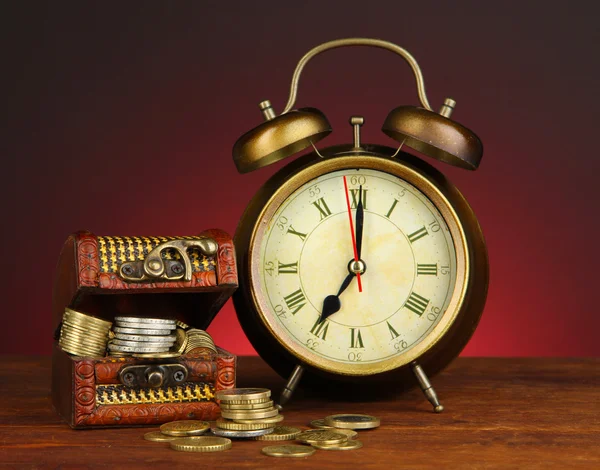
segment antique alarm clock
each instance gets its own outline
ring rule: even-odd
[[[447,98],[438,113],[432,110],[426,96],[423,77],[417,62],[405,49],[380,39],[350,38],[328,42],[311,50],[299,61],[293,76],[289,100],[282,114],[277,115],[268,100],[259,104],[266,121],[242,136],[233,147],[233,159],[240,173],[250,172],[312,147],[313,151],[282,168],[255,195],[242,217],[235,236],[240,286],[233,299],[241,325],[256,350],[267,363],[288,380],[280,398],[282,404],[288,400],[301,379],[303,383],[329,387],[349,382],[375,387],[381,382],[406,387],[418,383],[437,412],[443,409],[426,374],[435,374],[460,353],[474,332],[486,301],[488,278],[488,260],[484,239],[475,215],[459,191],[435,168],[401,149],[408,146],[429,157],[469,170],[477,169],[484,149],[477,135],[449,118],[456,103]],[[300,74],[310,59],[327,50],[347,46],[371,46],[394,51],[408,62],[415,75],[421,107],[401,106],[390,111],[381,130],[400,144],[397,148],[361,143],[360,132],[364,119],[353,115],[353,143],[318,150],[314,145],[332,131],[325,114],[314,108],[294,108]]]

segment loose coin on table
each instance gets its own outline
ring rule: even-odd
[[[380,419],[374,416],[358,414],[339,414],[335,415],[332,415],[325,418],[325,424],[338,428],[355,429],[369,429],[378,427],[380,424]]]
[[[180,437],[167,435],[159,431],[155,431],[153,432],[149,432],[145,434],[143,436],[145,440],[147,440],[157,442],[169,442],[175,439],[177,439]]]
[[[219,400],[229,402],[227,401],[246,400],[253,400],[269,398],[271,396],[271,392],[269,389],[259,388],[237,388],[233,389],[220,390],[216,394],[216,399]]]
[[[262,449],[262,453],[269,456],[278,457],[294,457],[298,458],[305,457],[309,456],[315,453],[315,449],[311,447],[307,446],[299,445],[275,445],[273,446],[269,446]]]
[[[273,429],[272,432],[255,438],[256,440],[269,441],[276,441],[291,440],[296,438],[302,431],[298,428],[286,426],[278,426]]]
[[[317,429],[305,431],[296,436],[296,439],[304,443],[320,445],[330,445],[339,444],[347,441],[348,437],[344,434],[335,432],[335,430],[323,429]]]
[[[232,448],[232,440],[223,437],[201,436],[197,437],[187,437],[176,439],[170,442],[170,445],[173,450],[188,452],[214,452],[223,451]]]
[[[175,421],[164,424],[160,426],[160,431],[165,434],[173,436],[193,436],[203,434],[210,428],[210,424],[208,422],[195,420],[184,420],[182,421]]]
[[[240,430],[232,430],[224,429],[217,427],[211,428],[212,433],[218,436],[232,438],[257,438],[261,436],[267,435],[273,432],[274,428],[269,428],[254,430],[248,430],[244,431]]]
[[[326,424],[324,419],[318,419],[310,421],[310,424],[312,427],[322,429],[329,429],[334,427]]]
[[[331,428],[329,429],[337,433],[344,434],[348,437],[349,440],[354,438],[359,434],[355,431],[350,429],[336,428]]]
[[[361,448],[363,445],[361,441],[355,440],[350,440],[340,444],[330,445],[326,445],[312,444],[312,446],[318,449],[323,450],[337,450],[341,451],[348,450],[353,450]]]

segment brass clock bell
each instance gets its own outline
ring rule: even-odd
[[[233,159],[240,173],[250,172],[310,148],[314,149],[274,174],[252,200],[241,219],[235,237],[241,288],[233,296],[240,324],[258,353],[280,374],[288,379],[279,403],[287,402],[299,382],[316,385],[354,383],[369,386],[380,382],[393,383],[402,388],[418,383],[437,412],[443,409],[425,371],[431,375],[443,369],[464,348],[476,328],[485,304],[489,274],[487,253],[483,236],[475,215],[460,192],[434,167],[401,149],[408,146],[429,157],[462,168],[474,170],[479,166],[483,151],[481,142],[475,134],[450,118],[456,102],[448,97],[437,114],[427,100],[422,73],[415,59],[405,49],[384,40],[360,38],[330,41],[312,49],[300,60],[293,75],[289,99],[282,113],[278,116],[268,100],[259,104],[266,121],[242,136],[233,147]],[[361,143],[360,132],[364,119],[360,116],[352,116],[353,143],[318,150],[314,145],[333,131],[325,115],[316,108],[294,109],[301,71],[311,58],[327,50],[348,46],[369,46],[391,50],[405,59],[414,73],[421,107],[399,106],[390,111],[381,130],[400,144],[398,148]]]
[[[441,107],[439,113],[434,112],[427,99],[423,77],[417,62],[408,51],[387,41],[367,38],[350,38],[328,42],[316,47],[307,53],[299,62],[293,75],[289,99],[283,112],[277,116],[269,100],[262,101],[259,106],[266,121],[248,132],[238,139],[233,148],[233,158],[239,172],[246,173],[278,161],[295,154],[311,146],[331,133],[332,129],[324,113],[315,108],[292,109],[296,100],[299,80],[303,69],[310,59],[325,51],[336,48],[350,46],[370,46],[386,49],[396,53],[405,59],[412,68],[417,84],[418,95],[422,107],[408,106],[398,106],[389,113],[382,127],[382,131],[393,139],[430,157],[458,167],[474,170],[479,166],[483,151],[480,139],[469,129],[450,119],[457,102],[448,97]]]

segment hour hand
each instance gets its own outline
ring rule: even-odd
[[[324,299],[322,313],[321,312],[320,323],[326,319],[330,316],[339,311],[341,307],[341,303],[339,297],[349,285],[355,275],[354,273],[349,273],[344,280],[337,294],[333,295],[329,295]]]

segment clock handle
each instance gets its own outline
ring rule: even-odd
[[[436,393],[427,376],[420,365],[416,362],[412,362],[411,366],[414,374],[418,382],[421,389],[427,398],[434,408],[434,413],[439,413],[443,411],[444,407],[440,403]]]
[[[288,101],[284,110],[281,114],[285,114],[291,110],[295,103],[297,95],[299,79],[303,69],[310,59],[319,54],[328,50],[341,47],[354,46],[367,46],[385,49],[393,52],[403,57],[412,69],[416,79],[418,96],[422,106],[429,111],[433,111],[428,101],[426,94],[423,76],[420,68],[414,57],[405,49],[390,42],[378,39],[366,38],[346,38],[327,42],[313,48],[300,59],[293,74]]]

